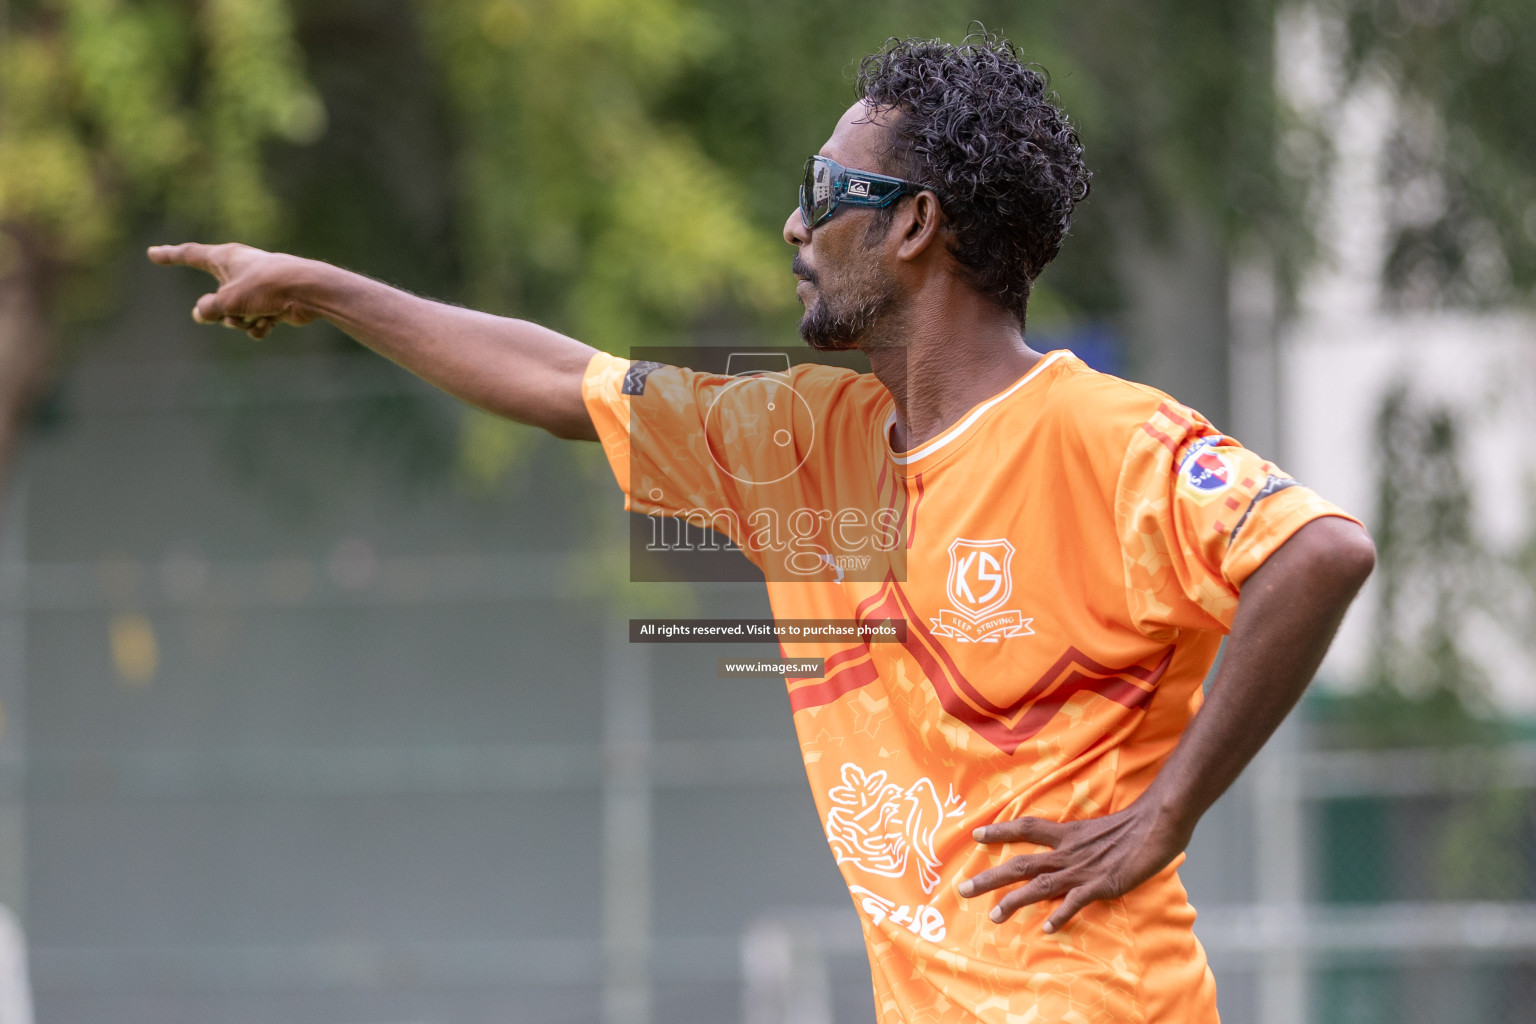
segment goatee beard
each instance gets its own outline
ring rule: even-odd
[[[799,332],[808,346],[820,351],[841,351],[860,348],[867,335],[890,314],[897,301],[894,294],[885,294],[865,296],[848,308],[834,312],[820,295],[805,312],[799,324]]]

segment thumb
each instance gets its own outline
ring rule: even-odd
[[[192,312],[192,318],[199,323],[219,323],[226,314],[227,305],[221,298],[221,293],[209,293],[202,296],[198,299]]]

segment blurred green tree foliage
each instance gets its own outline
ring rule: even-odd
[[[24,409],[47,380],[57,321],[93,307],[97,271],[121,250],[131,223],[151,210],[183,224],[259,240],[274,237],[280,212],[263,182],[263,144],[272,139],[307,140],[324,130],[324,109],[303,78],[284,0],[207,0],[198,4],[169,0],[14,0],[0,9],[0,460],[9,449]]]
[[[792,0],[740,4],[714,0],[417,0],[448,79],[461,140],[459,177],[473,301],[548,317],[604,346],[648,338],[655,326],[677,327],[727,300],[780,326],[793,305],[778,232],[793,203],[800,167],[851,101],[856,61],[892,36],[962,37],[974,18],[1010,34],[1029,59],[1043,64],[1082,130],[1091,166],[1099,171],[1094,198],[1080,213],[1078,234],[1103,235],[1103,245],[1073,243],[1052,278],[1072,314],[1110,312],[1120,301],[1103,253],[1125,216],[1154,236],[1194,208],[1220,225],[1223,237],[1295,233],[1294,199],[1274,161],[1273,4],[1167,0],[1130,5],[1109,0],[909,3],[860,0],[832,6]]]
[[[732,332],[789,338],[797,311],[787,269],[791,252],[776,237],[793,206],[802,162],[822,143],[850,101],[857,60],[894,36],[961,38],[977,19],[1011,36],[1028,59],[1044,65],[1081,131],[1098,180],[1058,264],[1036,292],[1031,325],[1060,328],[1066,320],[1119,315],[1124,304],[1112,253],[1131,234],[1155,250],[1180,218],[1200,217],[1223,246],[1266,239],[1280,264],[1298,265],[1305,233],[1294,213],[1304,188],[1278,170],[1272,66],[1274,4],[1162,0],[1136,5],[1108,2],[853,2],[831,6],[795,0],[743,4],[714,0],[417,0],[433,50],[445,70],[459,144],[456,158],[468,302],[543,320],[604,348],[674,339],[703,322]],[[480,425],[471,431],[483,451],[467,459],[482,476],[518,447],[505,440],[516,428]]]
[[[1490,667],[1478,639],[1495,626],[1525,636],[1536,576],[1524,570],[1522,548],[1509,553],[1483,541],[1475,525],[1471,487],[1464,470],[1467,417],[1400,384],[1385,395],[1376,416],[1374,446],[1378,514],[1372,530],[1377,549],[1371,667],[1363,689],[1314,699],[1312,711],[1326,746],[1419,746],[1493,743],[1511,738],[1510,723],[1499,718],[1491,690]]]
[[[329,256],[493,310],[532,317],[613,350],[710,328],[785,338],[797,314],[779,230],[792,205],[800,166],[849,102],[855,61],[893,35],[961,37],[973,18],[1006,33],[1047,70],[1082,135],[1097,179],[1062,256],[1037,291],[1031,324],[1120,316],[1132,319],[1119,251],[1159,251],[1186,221],[1201,221],[1216,266],[1252,249],[1292,280],[1310,252],[1305,199],[1327,162],[1283,159],[1281,140],[1301,130],[1274,91],[1276,0],[1078,0],[857,0],[835,5],[789,0],[403,0],[366,4],[327,0],[291,7],[281,0],[10,0],[0,71],[0,274],[7,283],[0,323],[40,322],[50,307],[85,308],[77,287],[63,305],[56,298],[114,251],[136,216]],[[1529,200],[1531,71],[1532,8],[1512,0],[1318,0],[1347,32],[1350,68],[1384,67],[1453,133],[1452,194],[1430,237],[1486,240],[1493,224],[1515,283],[1526,280],[1517,243],[1536,228]],[[403,34],[424,52],[431,102],[396,95],[421,116],[371,111],[390,130],[357,137],[352,161],[317,160],[280,143],[311,140],[324,129],[323,105],[299,68],[307,62],[328,96],[399,93],[420,69],[382,67],[373,51],[404,52]],[[470,420],[468,467],[488,480],[521,449],[505,428]],[[2,351],[31,354],[0,377],[18,383],[3,408],[15,410],[42,376],[47,346],[7,341]],[[377,163],[411,166],[413,191],[357,188],[362,149]],[[436,234],[379,227],[412,218],[421,194],[453,211],[451,228]],[[8,338],[42,338],[45,331],[0,326]]]
[[[444,70],[459,131],[458,173],[468,298],[479,306],[546,320],[606,349],[659,339],[654,330],[683,328],[707,306],[729,302],[762,313],[786,308],[793,296],[783,285],[786,263],[772,233],[750,219],[743,180],[704,153],[689,126],[658,116],[659,99],[686,70],[712,58],[723,40],[717,17],[686,0],[425,0],[420,5],[426,30]]]
[[[1441,687],[1476,705],[1484,703],[1486,681],[1464,650],[1469,621],[1492,574],[1492,559],[1478,541],[1472,519],[1471,492],[1462,470],[1461,427],[1451,409],[1417,400],[1402,385],[1387,395],[1377,416],[1375,445],[1378,458],[1378,522],[1374,532],[1379,554],[1374,654],[1376,683],[1422,697]]]
[[[1400,301],[1419,304],[1506,302],[1529,294],[1536,283],[1536,97],[1536,6],[1525,0],[1324,0],[1322,5],[1345,25],[1344,54],[1350,76],[1379,75],[1400,91],[1401,114],[1389,150],[1388,179],[1397,195],[1386,281]]]

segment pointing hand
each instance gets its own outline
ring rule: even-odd
[[[219,283],[217,291],[201,296],[194,307],[193,318],[200,323],[219,323],[244,331],[255,339],[264,338],[279,321],[302,326],[315,319],[318,314],[299,303],[295,296],[309,261],[285,254],[271,253],[238,243],[218,244],[185,243],[150,247],[148,257],[157,264],[189,266],[211,273]]]

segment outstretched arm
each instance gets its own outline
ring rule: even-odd
[[[213,274],[220,287],[199,299],[192,315],[200,322],[222,323],[261,339],[279,322],[302,325],[322,317],[370,348],[467,403],[502,416],[539,427],[565,439],[598,439],[582,398],[581,380],[594,348],[527,321],[495,316],[421,298],[325,263],[236,244],[210,245],[190,243],[149,248],[149,259],[160,264],[190,266]]]
[[[1348,605],[1374,566],[1374,549],[1363,528],[1341,517],[1324,517],[1305,524],[1243,583],[1233,626],[1218,671],[1206,700],[1148,789],[1126,809],[1105,817],[1062,823],[1026,817],[977,829],[974,838],[985,844],[1026,843],[1051,848],[1041,853],[1017,856],[960,884],[960,895],[970,897],[1013,886],[990,913],[994,921],[1004,921],[1021,907],[1046,900],[1063,900],[1044,926],[1047,932],[1056,931],[1089,902],[1121,896],[1160,871],[1185,849],[1200,817],[1231,784],[1296,703],[1318,667]]]

